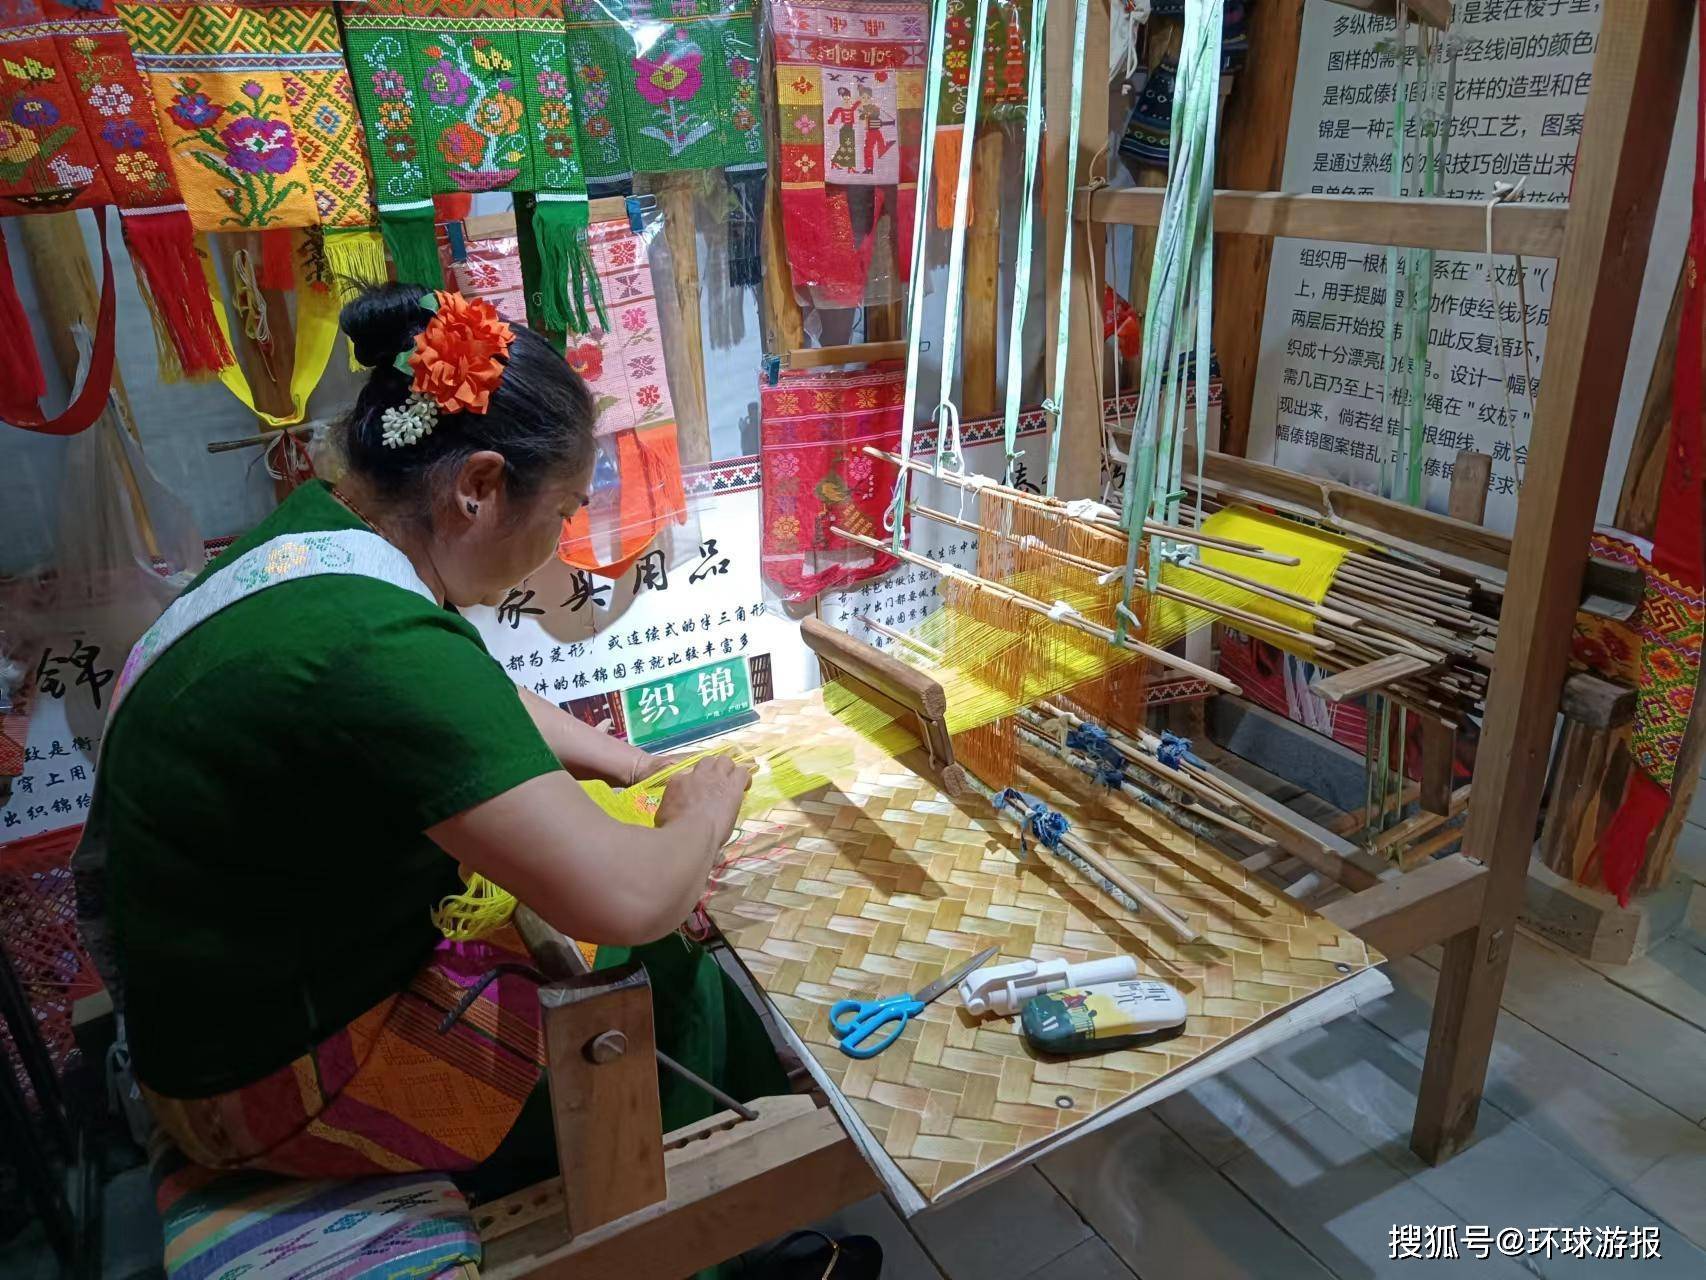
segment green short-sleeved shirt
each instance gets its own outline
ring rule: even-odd
[[[109,839],[107,902],[125,994],[130,1047],[139,1079],[166,1097],[200,1097],[255,1082],[404,986],[438,940],[428,912],[459,885],[454,862],[422,833],[444,819],[559,767],[507,677],[468,622],[410,591],[368,577],[322,575],[269,588],[212,616],[159,657],[129,692],[103,746],[99,795]],[[286,533],[365,527],[317,481],[302,488],[208,568],[209,574],[257,544]]]

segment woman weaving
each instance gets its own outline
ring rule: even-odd
[[[706,759],[668,783],[652,829],[618,823],[588,798],[577,777],[629,786],[661,764],[513,684],[455,608],[494,601],[552,556],[563,520],[587,501],[594,452],[590,393],[545,338],[504,323],[487,303],[395,284],[367,290],[345,308],[342,322],[370,375],[342,429],[348,477],[302,487],[211,565],[138,645],[120,678],[80,870],[106,857],[106,893],[133,1065],[161,1125],[194,1162],[319,1177],[447,1169],[490,1195],[548,1174],[554,1158],[534,983],[513,930],[473,943],[447,943],[430,921],[435,905],[461,889],[458,864],[507,888],[570,936],[622,948],[665,939],[642,951],[654,986],[661,1048],[742,1099],[786,1089],[759,1020],[703,953],[669,934],[692,910],[735,819],[748,775],[725,758]],[[697,1089],[662,1079],[666,1129],[716,1109]],[[447,1031],[440,1022],[489,979]]]

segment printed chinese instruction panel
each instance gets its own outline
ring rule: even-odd
[[[1374,490],[1381,461],[1395,450],[1400,413],[1409,396],[1407,372],[1394,370],[1387,408],[1382,410],[1387,251],[1377,246],[1282,239],[1275,242],[1250,423],[1249,457]],[[1567,204],[1600,21],[1598,0],[1457,0],[1451,33],[1457,48],[1452,127],[1438,194],[1485,200],[1498,182],[1525,182],[1525,200]],[[1495,315],[1483,254],[1436,253],[1425,391],[1426,502],[1443,511],[1454,457],[1461,449],[1477,449],[1495,458],[1486,523],[1507,533],[1514,525],[1518,471],[1526,459],[1531,390],[1538,391],[1556,264],[1552,259],[1524,259],[1530,356],[1536,387],[1527,385],[1514,259],[1494,259],[1500,311]],[[1393,40],[1393,23],[1316,0],[1305,11],[1284,173],[1285,191],[1391,195],[1395,63],[1381,48]],[[1409,190],[1417,189],[1415,161],[1421,148],[1411,113],[1404,147]]]

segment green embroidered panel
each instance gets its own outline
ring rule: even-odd
[[[616,185],[633,173],[764,164],[765,153],[757,88],[757,49],[749,0],[565,0],[565,19],[588,181]]]

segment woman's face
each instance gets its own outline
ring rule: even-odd
[[[550,560],[558,546],[563,521],[573,516],[588,500],[593,469],[590,462],[583,469],[549,478],[524,500],[512,499],[500,476],[483,497],[458,496],[463,510],[452,513],[452,536],[437,539],[444,554],[437,561],[448,603],[461,607],[475,604],[498,605],[511,589]],[[474,502],[474,512],[466,510],[469,502]]]

